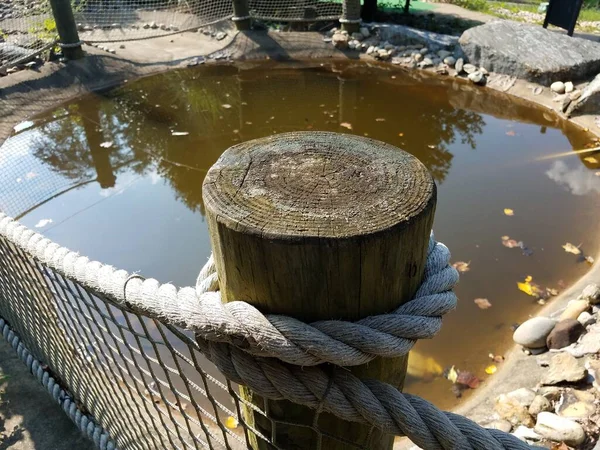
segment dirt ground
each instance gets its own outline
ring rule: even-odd
[[[24,363],[17,357],[16,353],[4,339],[0,339],[0,450],[8,449],[23,450],[90,450],[95,448],[92,442],[85,438],[68,417],[54,401],[39,382],[28,371]]]

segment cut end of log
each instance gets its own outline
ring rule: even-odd
[[[424,165],[415,157],[393,146],[371,139],[344,134],[325,132],[297,132],[249,141],[232,147],[225,152],[207,174],[203,189],[204,200],[207,210],[211,210],[222,224],[231,229],[268,238],[343,238],[375,234],[381,231],[410,224],[412,220],[434,206],[436,192],[435,183]]]

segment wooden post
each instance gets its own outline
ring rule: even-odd
[[[435,183],[425,167],[412,155],[379,141],[350,135],[322,132],[285,133],[240,144],[227,150],[209,171],[204,182],[203,195],[220,284],[223,301],[243,300],[252,304],[265,313],[285,314],[306,321],[330,319],[356,320],[367,316],[391,311],[412,298],[422,280],[436,200]],[[349,449],[347,443],[321,435],[323,431],[368,449],[391,450],[393,438],[367,426],[346,422],[327,414],[321,414],[318,420],[318,430],[281,423],[312,425],[316,411],[285,401],[266,401],[244,388],[243,396],[268,413],[268,419],[246,407],[245,420],[274,442],[280,449]],[[407,368],[407,357],[393,359],[376,359],[366,365],[349,369],[360,378],[375,378],[402,388]],[[259,439],[252,439],[253,449],[272,449],[271,445]]]
[[[60,40],[60,43],[67,46],[62,48],[64,56],[68,59],[78,59],[83,58],[84,54],[80,44],[80,41],[72,9],[70,0],[50,0],[52,10]]]
[[[233,7],[234,15],[232,19],[235,23],[237,30],[249,30],[251,27],[251,21],[248,3],[248,0],[233,0]]]
[[[342,13],[342,17],[340,18],[341,28],[351,34],[351,33],[358,32],[360,28],[361,18],[361,13],[360,0],[343,0]]]

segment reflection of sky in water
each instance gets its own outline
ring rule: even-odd
[[[582,196],[592,193],[596,193],[600,194],[600,177],[594,172],[581,165],[579,161],[576,163],[576,167],[571,168],[563,161],[555,161],[550,169],[545,173],[548,177],[567,189],[574,195]]]

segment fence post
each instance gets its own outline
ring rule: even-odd
[[[248,0],[233,0],[233,7],[234,15],[232,19],[235,23],[237,30],[249,30],[251,27],[251,19],[249,9]]]
[[[361,20],[361,13],[360,0],[343,0],[342,13],[340,20],[341,25],[342,29],[348,31],[348,33],[353,33],[359,31]]]
[[[79,59],[84,56],[79,37],[72,9],[70,0],[50,0],[52,10],[60,40],[60,42],[64,56],[68,59]]]
[[[285,314],[305,321],[332,319],[354,320],[390,311],[412,298],[422,280],[436,200],[436,186],[426,168],[413,156],[387,144],[361,137],[325,132],[285,133],[240,144],[227,150],[209,171],[204,182],[203,196],[223,301],[244,300],[265,313]],[[267,401],[242,388],[242,397],[268,413],[266,417],[245,407],[244,419],[281,448],[339,450],[349,448],[348,444],[328,437],[324,432],[369,449],[390,450],[394,437],[363,425],[346,422],[323,412],[315,418],[315,411],[287,401]],[[408,357],[392,359],[376,359],[363,366],[347,368],[359,377],[379,379],[401,388],[405,379]],[[270,445],[255,436],[250,439],[253,449],[273,449]]]

